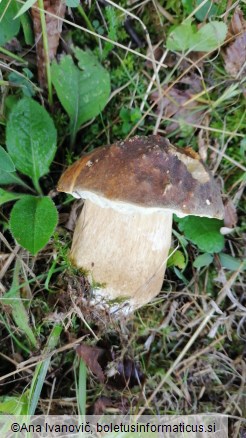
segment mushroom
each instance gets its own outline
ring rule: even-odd
[[[173,212],[179,216],[194,215],[221,219],[223,215],[223,206],[219,189],[210,173],[201,161],[199,155],[190,148],[181,149],[171,145],[169,141],[161,136],[152,135],[147,137],[136,136],[127,140],[96,149],[76,162],[65,171],[58,183],[58,191],[69,193],[75,197],[84,199],[84,205],[75,228],[70,256],[74,265],[86,271],[91,284],[95,299],[109,304],[114,311],[121,308],[127,313],[147,303],[160,292],[162,285],[171,242]]]

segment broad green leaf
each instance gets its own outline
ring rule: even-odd
[[[18,9],[17,10],[17,5],[15,0],[1,0],[0,3],[0,45],[4,45],[5,43],[9,41],[15,36],[18,34],[20,27],[20,20],[18,19],[14,19],[15,16]]]
[[[57,136],[55,127],[53,121],[46,110],[33,99],[25,97],[16,104],[10,114],[6,131],[6,142],[8,151],[17,169],[32,179],[36,185],[40,177],[48,173],[50,165],[54,157],[56,150],[56,142]]]
[[[212,255],[208,253],[203,253],[205,254],[202,254],[197,257],[196,258],[193,263],[193,266],[196,268],[200,268],[205,266],[209,266],[212,262],[213,261],[213,257]]]
[[[66,0],[66,6],[71,7],[78,7],[80,4],[80,0]]]
[[[210,253],[218,253],[223,249],[224,245],[224,237],[220,233],[220,229],[222,225],[222,221],[216,219],[212,219],[204,217],[191,216],[187,216],[179,221],[178,225],[180,230],[184,232],[186,238],[188,239],[198,246],[202,251]]]
[[[219,47],[224,41],[226,37],[227,31],[227,25],[223,22],[214,21],[207,24],[200,28],[196,35],[194,43],[191,49],[195,51],[212,51]]]
[[[167,267],[176,266],[182,270],[185,268],[186,264],[184,255],[180,250],[177,250],[168,258],[167,263]],[[173,251],[173,249],[171,249],[170,252],[171,254]]]
[[[9,192],[4,190],[0,188],[0,206],[6,203],[14,200],[21,199],[21,198],[26,196],[25,194]]]
[[[224,22],[214,21],[206,24],[197,31],[192,24],[191,20],[186,20],[180,25],[175,28],[170,34],[167,39],[167,48],[171,50],[181,51],[183,52],[188,50],[197,51],[202,51],[207,52],[212,51],[219,47],[224,41],[226,36],[227,31],[227,27]]]
[[[19,10],[16,16],[15,17],[15,18],[19,17],[32,7],[37,0],[26,0],[22,7]]]
[[[9,155],[1,145],[0,147],[0,168],[1,172],[3,170],[6,172],[10,173],[15,171],[15,167],[13,162],[10,156]]]
[[[70,118],[70,131],[73,144],[76,133],[81,125],[92,118],[96,116],[102,111],[106,104],[110,93],[110,79],[109,74],[106,69],[102,66],[94,55],[90,52],[82,51],[81,49],[75,48],[75,55],[78,61],[79,69],[74,63],[72,57],[68,55],[63,57],[58,65],[55,61],[51,66],[52,77],[52,81],[56,90],[59,99]]]
[[[24,199],[19,200],[14,206],[11,212],[10,219],[10,229],[14,237],[18,243],[33,254],[35,254],[47,244],[56,226],[58,218],[57,211],[53,202],[49,197],[45,197],[39,198],[27,195]]]
[[[192,46],[195,36],[195,27],[196,26],[192,25],[192,21],[190,19],[185,21],[181,24],[182,25],[177,26],[169,35],[166,42],[166,47],[170,50],[181,51],[183,52],[187,50]]]
[[[238,270],[242,263],[242,260],[236,258],[224,253],[220,253],[219,256],[222,267],[229,270],[234,271]],[[243,269],[245,269],[246,267],[246,263],[244,260]]]

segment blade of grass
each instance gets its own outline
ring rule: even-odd
[[[34,374],[32,381],[30,392],[29,404],[28,409],[28,415],[34,415],[35,413],[42,389],[51,360],[51,357],[49,357],[37,365]],[[47,342],[44,352],[46,354],[52,351],[56,346],[59,340],[62,329],[62,325],[58,324],[53,327],[53,328]]]
[[[79,415],[80,415],[85,418],[86,408],[86,384],[87,370],[85,362],[81,359],[79,361],[79,365],[78,367],[77,357],[76,357],[74,365],[75,382],[76,392],[77,403]],[[79,366],[78,379],[77,381],[77,369]]]

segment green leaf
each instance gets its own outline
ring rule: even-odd
[[[226,37],[227,31],[227,25],[223,22],[214,21],[209,23],[208,23],[199,29],[200,30],[196,33],[195,44],[190,48],[195,51],[212,51],[221,46],[224,41]]]
[[[80,4],[80,0],[66,0],[66,6],[71,7],[78,7]]]
[[[23,68],[23,72],[26,77],[25,77],[17,72],[11,72],[8,77],[9,81],[13,84],[19,86],[22,90],[24,96],[31,97],[35,94],[35,91],[33,86],[30,80],[33,75],[30,76],[30,72],[31,73],[29,69]]]
[[[17,169],[31,178],[36,186],[40,177],[48,173],[50,165],[54,157],[56,150],[56,142],[57,136],[55,127],[53,121],[45,109],[35,101],[29,98],[25,97],[18,102],[14,107],[9,117],[6,132],[6,142],[8,151]]]
[[[193,10],[193,0],[181,0],[183,7],[188,14],[190,14]]]
[[[13,172],[15,171],[15,167],[13,162],[10,156],[9,155],[1,145],[0,147],[0,168],[1,172],[3,170],[6,172]]]
[[[29,251],[34,255],[47,244],[57,224],[58,216],[57,211],[53,202],[49,197],[39,198],[27,195],[24,199],[19,200],[14,206],[11,212],[10,221],[10,228],[13,235],[19,244]]]
[[[227,31],[227,27],[224,22],[214,21],[206,24],[197,31],[192,24],[191,20],[187,20],[180,25],[175,28],[170,34],[167,39],[166,45],[168,49],[183,52],[187,50],[198,51],[202,51],[207,52],[212,51],[219,47],[224,41],[226,36]]]
[[[223,268],[228,269],[232,271],[237,271],[242,263],[242,260],[236,258],[224,253],[220,253],[219,256],[221,264]],[[245,269],[246,267],[246,263],[244,260],[243,269]]]
[[[8,396],[1,396],[0,399],[0,414],[15,415],[25,415],[27,410],[28,402],[28,394],[29,393],[25,392],[24,393],[19,396],[20,397]],[[8,417],[6,416],[6,421]]]
[[[3,0],[1,1],[0,2],[0,45],[4,45],[5,43],[9,41],[15,36],[18,34],[20,27],[20,20],[18,19],[14,19],[15,15],[16,15],[17,9],[16,1],[14,0],[8,1],[10,0]]]
[[[209,266],[212,262],[213,261],[213,257],[212,255],[208,253],[203,253],[205,254],[200,255],[194,260],[193,265],[196,268],[200,268],[205,266]]]
[[[219,10],[219,5],[214,4],[211,0],[209,0],[196,12],[195,17],[201,22],[217,14]],[[205,1],[203,0],[196,0],[195,7],[195,8]]]
[[[218,253],[223,249],[224,245],[224,237],[220,233],[220,229],[222,226],[222,221],[216,219],[212,219],[204,217],[191,216],[187,216],[179,221],[178,225],[180,230],[184,232],[186,238],[188,239],[198,246],[202,251],[210,253]]]
[[[21,180],[16,173],[17,172],[6,172],[2,170],[0,172],[0,185],[7,185],[11,184],[20,185],[28,189],[30,189],[30,187]]]
[[[183,52],[187,50],[192,46],[195,36],[195,26],[192,25],[192,21],[190,19],[185,21],[181,25],[177,26],[169,35],[166,42],[166,47],[170,50],[181,51]]]
[[[55,61],[51,66],[52,77],[52,81],[56,90],[59,99],[70,118],[70,131],[73,144],[76,133],[82,124],[96,116],[102,111],[106,104],[110,94],[110,79],[109,74],[105,68],[100,64],[95,56],[90,52],[83,51],[79,48],[75,48],[75,55],[78,60],[79,68],[74,64],[72,57],[68,55],[63,57],[58,65]]]
[[[184,255],[180,250],[176,250],[168,259],[167,264],[168,267],[175,266],[176,266],[182,270],[185,268],[186,264]],[[170,253],[174,252],[173,251],[173,249],[170,249]]]
[[[19,280],[21,268],[21,263],[19,259],[16,259],[14,268],[13,279],[11,287],[9,291],[1,298],[1,302],[11,307],[12,312],[12,316],[14,320],[16,325],[26,336],[34,347],[38,346],[37,345],[36,339],[32,330],[29,324],[29,319],[27,311],[25,307],[22,299],[20,295],[20,284]]]
[[[14,200],[21,199],[21,198],[26,196],[25,194],[17,193],[10,192],[6,191],[5,190],[0,188],[0,206],[6,203]]]
[[[19,10],[19,11],[15,17],[15,20],[18,16],[19,17],[32,7],[37,0],[26,0],[24,4]]]

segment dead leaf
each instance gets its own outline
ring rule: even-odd
[[[195,74],[190,74],[192,75],[183,77],[179,83],[171,88],[166,95],[164,95],[162,99],[158,101],[159,97],[158,91],[151,94],[151,101],[157,101],[157,106],[159,111],[162,111],[162,115],[166,118],[175,119],[179,120],[185,123],[196,124],[200,124],[204,113],[204,111],[196,100],[192,100],[195,95],[201,91],[202,87],[200,77]],[[168,133],[172,132],[180,126],[177,122],[173,121],[166,129]],[[167,85],[163,89],[164,91],[169,87]],[[187,103],[190,99],[191,102]]]
[[[119,389],[123,389],[127,387],[131,388],[136,385],[141,385],[144,380],[144,376],[140,369],[139,365],[134,362],[131,358],[125,356],[123,359],[118,362],[116,361],[111,364],[114,366],[115,371],[113,375],[111,373],[113,367],[109,368],[109,373],[113,377],[109,377],[108,382],[107,382],[109,386]]]
[[[77,354],[81,357],[87,366],[90,370],[98,379],[101,383],[104,383],[105,379],[105,375],[104,374],[101,366],[98,361],[99,357],[104,353],[104,350],[100,348],[86,345],[87,344],[80,344],[76,349]]]
[[[90,415],[101,415],[105,412],[107,408],[115,406],[112,400],[107,397],[103,396],[97,399],[94,404],[90,409]]]
[[[44,0],[44,10],[56,16],[45,14],[46,26],[48,42],[49,54],[48,52],[49,59],[49,63],[56,55],[56,54],[62,29],[62,19],[65,15],[66,6],[65,1],[61,0]],[[31,9],[32,14],[35,38],[36,47],[37,55],[37,63],[39,83],[41,87],[47,87],[46,72],[46,63],[47,63],[43,44],[42,31],[40,15],[37,2],[36,2]]]
[[[230,40],[235,35],[235,39],[231,42],[229,42],[223,53],[223,56],[225,64],[225,71],[233,77],[237,77],[239,73],[242,77],[246,71],[246,65],[245,67],[246,59],[246,20],[244,19],[242,11],[237,7],[230,22],[229,27],[229,31],[228,36]]]
[[[225,69],[232,77],[236,77],[240,72],[240,76],[244,75],[246,71],[246,66],[243,67],[246,61],[246,32],[243,33],[243,34],[237,37],[235,41],[228,46],[225,50],[224,56],[225,65]]]
[[[236,35],[240,33],[241,32],[246,30],[246,21],[244,18],[243,13],[240,9],[239,7],[237,8],[236,8],[231,20],[228,30],[231,35]]]
[[[236,226],[238,218],[237,215],[236,209],[233,203],[230,199],[228,199],[225,201],[224,208],[224,223],[225,227],[229,228],[233,228]]]

